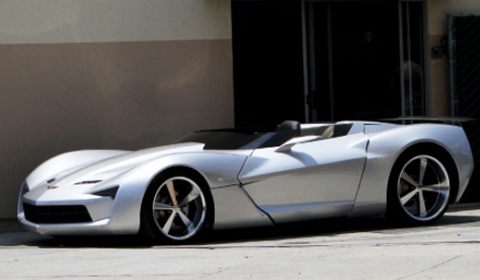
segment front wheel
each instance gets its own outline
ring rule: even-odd
[[[204,233],[209,226],[210,220],[210,214],[212,210],[209,193],[205,192],[201,183],[190,176],[178,175],[171,176],[162,176],[147,189],[142,205],[142,226],[144,232],[151,236],[169,243],[182,243],[194,240]]]
[[[395,164],[391,173],[388,188],[388,215],[394,219],[398,219],[402,222],[410,224],[429,224],[434,222],[443,216],[448,207],[450,196],[452,192],[452,179],[448,169],[447,161],[442,157],[433,153],[407,153],[400,157]]]

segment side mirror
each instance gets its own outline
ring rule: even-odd
[[[291,151],[291,148],[297,144],[312,142],[317,141],[323,139],[321,136],[303,136],[301,137],[297,137],[290,140],[281,145],[278,149],[275,150],[275,152],[285,153]]]

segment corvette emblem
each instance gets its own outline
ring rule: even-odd
[[[48,190],[55,189],[59,188],[57,187],[59,186],[49,185],[47,187]]]

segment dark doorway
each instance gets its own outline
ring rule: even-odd
[[[463,202],[480,202],[480,96],[478,92],[480,88],[480,67],[480,51],[478,48],[480,41],[478,30],[480,30],[480,16],[472,15],[458,15],[456,16],[449,16],[449,35],[451,59],[454,62],[450,70],[452,85],[452,107],[451,109],[454,116],[470,118],[474,118],[470,121],[466,122],[462,125],[469,139],[475,164],[470,183],[462,199]]]
[[[424,5],[424,1],[372,1],[260,0],[255,1],[232,0],[232,24],[234,75],[235,119],[236,126],[245,126],[267,124],[277,124],[287,119],[310,122],[323,121],[336,121],[350,119],[378,119],[405,116],[420,116],[426,114],[425,66]]]
[[[305,121],[304,75],[303,71],[302,34],[302,24],[301,1],[295,0],[250,1],[232,0],[232,21],[234,76],[235,112],[235,120],[236,126],[245,126],[267,124],[277,124],[287,119]]]
[[[311,121],[335,121],[349,119],[376,119],[396,117],[406,115],[423,115],[425,105],[424,98],[423,67],[423,40],[422,3],[374,2],[307,2],[307,10],[309,58],[309,91],[311,103],[308,108]]]
[[[403,101],[402,116],[425,116],[427,113],[426,108],[427,100],[426,91],[425,58],[425,37],[424,33],[425,29],[424,20],[424,3],[419,1],[415,2],[403,2],[400,7],[401,19],[401,28],[402,34],[401,38],[402,62],[403,73],[401,78],[404,81],[402,90],[403,94]]]

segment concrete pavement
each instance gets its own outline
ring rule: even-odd
[[[399,228],[380,218],[343,220],[332,220],[293,224],[272,228],[265,228],[218,231],[202,244],[175,247],[152,244],[133,237],[78,238],[74,240],[60,240],[21,231],[0,233],[0,279],[194,279],[290,279],[294,278],[315,279],[480,279],[480,209],[458,208],[449,212],[434,226]]]

